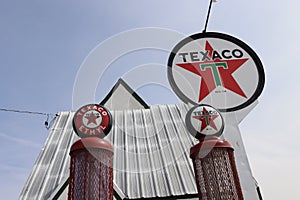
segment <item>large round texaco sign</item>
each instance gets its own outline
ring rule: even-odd
[[[107,109],[100,105],[96,104],[89,104],[80,108],[75,114],[73,120],[73,128],[76,134],[81,137],[89,137],[94,136],[98,137],[103,138],[108,134],[112,126],[112,118],[110,113]]]
[[[246,44],[240,40],[231,36],[220,33],[208,32],[206,33],[198,33],[182,40],[175,46],[170,55],[168,62],[168,78],[172,88],[179,98],[186,103],[191,103],[195,105],[202,104],[209,104],[221,111],[233,111],[241,109],[247,106],[257,99],[261,93],[265,82],[263,66],[257,54]]]
[[[214,108],[208,105],[200,104],[202,105],[197,105],[190,109],[186,115],[186,117],[185,121],[188,131],[196,138],[200,140],[206,136],[220,136],[222,133],[224,129],[224,122],[222,117],[220,113]]]

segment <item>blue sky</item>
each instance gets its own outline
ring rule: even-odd
[[[125,1],[68,1],[64,0],[38,1],[2,0],[0,4],[0,53],[1,67],[0,80],[1,108],[34,111],[54,114],[60,111],[72,110],[72,99],[74,82],[81,65],[86,57],[99,43],[116,34],[136,28],[153,27],[167,28],[188,35],[202,31],[209,0],[198,0],[180,1],[176,0],[152,1],[131,0]],[[266,75],[266,84],[258,105],[242,123],[240,127],[253,172],[260,185],[265,199],[297,199],[300,195],[298,187],[300,159],[299,132],[300,125],[298,115],[300,102],[298,76],[300,72],[296,59],[299,55],[300,15],[299,10],[300,4],[297,0],[285,1],[257,0],[247,1],[219,0],[213,7],[207,31],[216,31],[230,34],[243,40],[255,50],[263,62]],[[47,116],[4,112],[0,112],[0,177],[0,192],[3,199],[17,199],[40,151],[47,137],[48,130],[43,126]],[[132,54],[124,55],[113,63],[111,67],[112,71],[106,73],[97,88],[95,102],[100,102],[120,76],[136,66],[148,63],[159,63],[166,65],[168,53],[160,51],[144,50]],[[169,103],[179,102],[174,94],[168,90],[153,85],[139,89],[138,93],[148,104]]]

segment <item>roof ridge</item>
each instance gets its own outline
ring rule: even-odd
[[[149,109],[150,107],[134,90],[121,78],[119,78],[117,82],[106,96],[100,103],[100,105],[105,105],[107,102],[112,96],[118,87],[121,85],[137,100],[145,109]]]

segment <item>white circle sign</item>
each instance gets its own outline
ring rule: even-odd
[[[247,106],[257,99],[261,93],[264,85],[264,72],[262,64],[259,58],[256,54],[250,47],[240,40],[231,36],[219,33],[208,32],[196,34],[184,39],[175,46],[170,55],[168,63],[168,78],[172,88],[178,97],[186,103],[191,103],[195,105],[202,104],[209,104],[222,111],[233,111],[241,109]]]
[[[217,110],[212,107],[208,105],[200,104],[202,105],[197,105],[190,109],[187,114],[185,119],[186,125],[189,131],[195,138],[200,139],[205,137],[206,136],[219,136],[222,134],[224,127],[224,123],[223,119],[221,115]]]

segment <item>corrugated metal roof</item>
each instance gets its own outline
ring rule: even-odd
[[[176,196],[180,196],[188,194],[197,194],[192,163],[189,157],[189,150],[192,145],[196,143],[195,139],[190,136],[185,127],[184,120],[188,107],[183,104],[179,105],[163,105],[153,106],[149,109],[116,111],[112,111],[112,115],[114,120],[114,124],[110,134],[106,138],[114,145],[114,183],[120,188],[123,193],[131,199],[142,198]],[[48,199],[52,194],[69,176],[69,151],[71,146],[78,138],[73,131],[72,124],[73,112],[60,112],[56,118],[44,147],[41,152],[34,167],[20,196],[20,199]]]
[[[187,112],[187,107],[182,105],[167,105],[165,106],[155,106],[150,109],[126,111],[116,111],[114,114],[114,128],[111,134],[106,138],[113,143],[115,149],[114,176],[114,180],[121,190],[131,198],[172,196],[198,193],[196,189],[192,164],[189,158],[189,149],[194,144],[194,140],[185,129],[184,122],[185,113]]]
[[[115,192],[122,192],[121,196],[131,199],[166,197],[176,197],[172,199],[181,199],[187,196],[190,200],[197,193],[192,162],[189,156],[190,148],[198,142],[187,131],[185,125],[185,116],[190,106],[183,104],[177,105],[163,105],[151,106],[150,109],[129,110],[111,111],[114,121],[110,134],[106,138],[114,145],[114,180]],[[79,139],[73,131],[72,124],[74,112],[59,112],[52,127],[46,142],[27,181],[20,196],[20,199],[32,200],[41,199],[49,199],[62,186],[69,176],[69,151],[72,144]],[[235,157],[243,192],[245,199],[253,200],[259,198],[256,192],[256,184],[252,174],[245,150],[240,132],[239,133],[238,124],[253,107],[245,110],[233,113],[222,113],[225,120],[225,128],[223,137],[231,143],[235,150]]]
[[[68,112],[60,112],[57,116],[51,129],[48,137],[43,147],[31,173],[20,195],[20,199],[46,199],[49,197],[59,184],[61,184],[65,179],[69,177],[69,153],[70,145],[75,142],[78,138],[73,132],[72,124],[72,120],[74,113]]]

